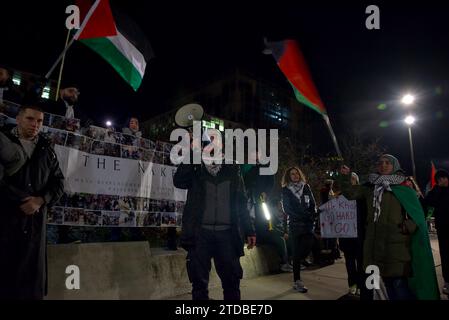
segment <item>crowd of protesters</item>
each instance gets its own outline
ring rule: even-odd
[[[304,294],[308,289],[301,277],[301,272],[311,264],[322,265],[325,259],[328,264],[340,258],[340,249],[343,253],[347,272],[348,294],[359,297],[363,300],[386,298],[393,300],[439,299],[439,292],[425,214],[430,207],[434,208],[435,221],[439,243],[444,282],[442,293],[448,294],[448,242],[449,218],[448,173],[441,169],[435,175],[436,185],[424,196],[413,177],[407,177],[396,157],[385,153],[379,158],[374,171],[364,182],[360,183],[359,176],[346,166],[342,166],[339,173],[330,180],[323,181],[323,187],[320,191],[321,204],[343,195],[349,200],[357,200],[357,238],[321,238],[318,204],[302,170],[297,167],[289,167],[282,175],[281,199],[272,192],[272,182],[263,183],[264,178],[247,169],[245,175],[251,206],[255,214],[257,245],[271,245],[279,255],[281,272],[293,272],[293,288]],[[368,266],[378,266],[383,292],[368,289],[367,284],[369,273],[365,273]],[[261,201],[269,202],[274,213],[269,221],[264,216],[260,206]],[[282,216],[279,221],[277,207],[280,203]],[[253,199],[260,197],[259,206]],[[266,193],[271,195],[272,201],[268,201]]]
[[[254,165],[216,165],[180,165],[174,177],[174,186],[188,190],[187,201],[183,215],[181,245],[188,251],[187,269],[192,285],[194,299],[208,299],[208,281],[212,257],[222,282],[225,299],[240,299],[240,280],[243,272],[238,258],[244,254],[243,240],[247,240],[249,249],[256,246],[273,246],[279,259],[279,271],[292,273],[293,288],[303,294],[309,290],[301,276],[301,271],[312,265],[328,264],[340,258],[340,250],[344,253],[349,294],[368,300],[374,299],[374,291],[367,287],[368,276],[365,271],[368,266],[377,266],[389,300],[438,299],[439,293],[425,214],[431,206],[434,214],[439,243],[444,282],[443,293],[449,294],[449,173],[440,169],[435,175],[436,184],[427,194],[423,194],[414,179],[406,176],[397,158],[389,154],[381,155],[374,170],[362,184],[357,174],[345,165],[341,166],[339,174],[331,180],[324,181],[320,194],[321,204],[341,196],[357,202],[357,238],[340,239],[320,237],[319,205],[303,171],[294,165],[283,172],[281,187],[276,189],[274,175],[260,175],[257,155],[253,154]],[[41,299],[45,294],[46,273],[45,260],[45,216],[47,207],[56,202],[63,192],[63,179],[54,150],[40,131],[44,121],[44,110],[64,114],[66,119],[75,118],[80,90],[75,87],[62,88],[58,94],[59,102],[43,103],[17,93],[11,83],[11,76],[7,69],[0,67],[0,111],[4,111],[6,100],[21,104],[16,125],[4,124],[0,133],[0,196],[7,213],[0,218],[0,297]],[[138,117],[131,116],[127,121],[121,133],[141,138]],[[170,232],[168,247],[176,251],[176,233]],[[69,226],[60,226],[60,239],[68,239]],[[111,235],[111,240],[121,240],[121,229],[115,228]],[[132,228],[132,239],[142,239],[141,229]]]

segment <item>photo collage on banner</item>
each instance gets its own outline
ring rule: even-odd
[[[74,193],[66,190],[63,196],[48,212],[48,224],[79,226],[112,227],[172,227],[181,226],[183,212],[185,201],[175,201],[174,195],[168,195],[169,200],[139,197],[85,193],[80,192]],[[79,119],[67,119],[63,117],[46,113],[44,119],[45,125],[42,130],[52,142],[52,144],[78,150],[89,154],[133,160],[174,167],[170,160],[170,152],[172,144],[141,138],[112,131],[107,128],[92,126],[86,129],[80,129]],[[1,123],[15,123],[15,120],[11,114],[0,114]],[[76,176],[76,172],[67,174],[63,172],[66,179],[71,179],[70,175]]]

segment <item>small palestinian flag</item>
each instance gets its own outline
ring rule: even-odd
[[[268,48],[273,55],[279,67],[290,83],[294,91],[297,100],[317,112],[323,116],[327,114],[326,109],[313,82],[303,55],[296,40],[285,40],[283,41],[267,43]]]
[[[150,45],[145,36],[138,26],[131,20],[110,6],[109,0],[97,0],[94,2],[90,0],[78,0],[77,4],[80,9],[82,25],[73,38],[78,40],[96,52],[108,62],[135,91],[140,87],[148,61],[154,56]]]

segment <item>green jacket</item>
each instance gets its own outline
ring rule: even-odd
[[[410,286],[418,299],[439,299],[439,295],[433,258],[423,212],[415,192],[410,188],[403,186],[392,186],[392,192],[384,191],[381,206],[381,213],[377,222],[374,222],[374,209],[373,205],[374,185],[352,186],[350,182],[350,175],[337,177],[337,181],[344,195],[350,200],[363,199],[367,202],[367,209],[366,232],[363,249],[363,263],[365,268],[369,265],[378,265],[381,277],[408,277]]]

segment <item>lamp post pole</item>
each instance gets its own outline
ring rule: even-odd
[[[415,161],[414,152],[412,136],[412,131],[411,126],[408,126],[409,137],[410,149],[411,154],[412,166],[413,176],[416,181],[416,170]]]

